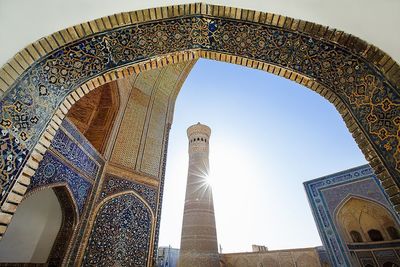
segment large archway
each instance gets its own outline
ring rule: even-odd
[[[4,232],[32,176],[63,119],[72,105],[90,91],[101,85],[116,79],[174,63],[182,62],[204,57],[264,70],[297,82],[319,93],[336,106],[361,149],[385,187],[396,210],[400,211],[399,181],[400,163],[399,150],[400,100],[399,96],[400,72],[399,66],[385,53],[355,37],[327,27],[278,15],[226,7],[203,4],[191,4],[117,14],[62,30],[29,46],[4,66],[1,72],[0,88],[4,93],[0,102],[2,139],[1,186],[1,231]]]

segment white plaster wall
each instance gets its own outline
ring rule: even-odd
[[[398,13],[400,9],[400,0],[394,0],[307,0],[209,0],[204,2],[221,5],[245,8],[279,14],[314,22],[342,30],[357,36],[379,47],[393,57],[396,61],[400,63],[400,51],[398,47],[400,43],[400,35],[397,28],[400,24],[400,17]],[[90,20],[120,12],[162,6],[195,2],[186,0],[152,0],[146,1],[124,0],[71,0],[67,1],[61,0],[0,0],[0,67],[17,52],[27,45],[42,37],[64,28]]]
[[[46,262],[61,225],[62,217],[61,207],[55,194],[51,188],[38,192],[29,197],[20,204],[6,233],[2,240],[0,240],[0,262],[7,262],[42,263]]]

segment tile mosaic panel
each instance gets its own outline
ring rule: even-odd
[[[100,176],[104,165],[104,161],[83,135],[76,129],[74,125],[65,119],[56,134],[49,149],[45,154],[43,159],[39,164],[38,170],[32,178],[30,186],[28,188],[28,192],[43,186],[50,186],[53,184],[66,183],[73,194],[74,199],[81,214],[92,188],[93,181]]]
[[[157,201],[158,189],[138,183],[114,176],[107,173],[104,179],[103,186],[98,202],[102,201],[105,198],[110,195],[129,190],[133,190],[139,194],[150,206],[155,213],[157,209]]]
[[[1,129],[0,148],[0,191],[1,201],[4,201],[7,195],[8,191],[12,186],[17,177],[17,170],[21,169],[25,163],[27,156],[29,152],[20,141],[11,134],[9,130],[5,129]]]
[[[156,217],[156,225],[153,247],[154,248],[153,253],[153,266],[156,262],[156,261],[159,237],[160,225],[162,206],[163,195],[164,189],[165,177],[167,158],[169,139],[171,127],[171,122],[166,125],[165,133],[165,137],[163,147],[163,153],[161,171],[161,177],[159,186],[158,199],[158,203]]]
[[[84,256],[82,266],[133,266],[142,267],[147,266],[151,234],[152,218],[150,211],[139,198],[131,194],[125,194],[113,198],[105,203],[98,212],[91,232]]]
[[[21,165],[37,142],[46,125],[62,101],[70,92],[89,79],[113,69],[142,61],[160,55],[192,49],[199,49],[239,56],[279,66],[304,75],[331,89],[346,105],[354,116],[358,124],[368,136],[377,152],[394,177],[399,177],[400,165],[400,89],[389,81],[376,66],[342,45],[305,34],[269,25],[202,15],[190,16],[135,24],[97,33],[66,45],[41,58],[22,74],[0,100],[0,130],[3,134],[2,146],[12,150],[4,152],[2,148],[1,169],[1,196],[5,197],[20,170]]]
[[[86,153],[81,150],[78,145],[71,140],[65,133],[64,131],[58,131],[51,145],[53,149],[61,153],[61,155],[65,158],[78,169],[85,173],[87,175],[94,179],[95,179],[98,173],[100,166],[94,161],[89,158]]]
[[[68,166],[64,163],[56,156],[50,151],[47,151],[43,159],[40,163],[38,168],[35,174],[31,179],[31,183],[28,188],[28,192],[40,187],[47,186],[54,184],[66,183],[71,191],[72,193],[80,213],[82,213],[87,198],[90,193],[92,188],[92,184],[79,174],[75,170]]]
[[[72,137],[72,141],[80,145],[77,145],[83,150],[92,158],[97,162],[103,164],[104,164],[104,160],[100,155],[100,154],[92,145],[80,131],[76,128],[74,124],[67,119],[64,119],[60,128],[64,130]]]

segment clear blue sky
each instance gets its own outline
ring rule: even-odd
[[[283,78],[261,71],[225,63],[201,59],[195,65],[184,84],[176,102],[174,120],[170,135],[159,245],[179,248],[188,162],[188,148],[186,130],[192,124],[200,122],[211,127],[212,131],[210,142],[210,165],[213,182],[213,189],[218,239],[224,252],[250,251],[252,244],[266,245],[271,249],[276,249],[318,246],[321,242],[306,197],[302,182],[367,163],[335,107],[322,97],[309,89]]]

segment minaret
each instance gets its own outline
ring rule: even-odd
[[[209,141],[211,130],[208,126],[199,123],[189,127],[187,131],[189,142],[189,165],[183,219],[179,262],[177,267],[220,267],[219,258],[213,201],[212,192],[210,185],[207,181],[209,172]]]

